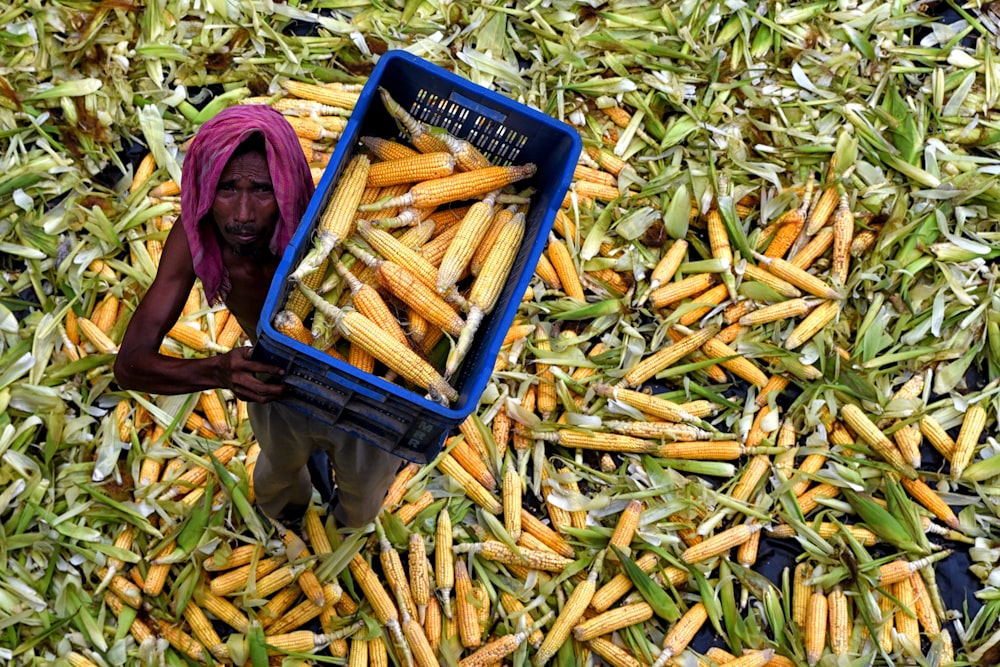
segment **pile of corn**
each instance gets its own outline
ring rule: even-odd
[[[909,19],[859,7],[826,14],[823,3],[764,16],[740,8],[720,22],[686,6],[581,13],[577,27],[560,8],[512,10],[509,30],[552,39],[600,21],[608,32],[593,34],[606,76],[561,84],[555,113],[578,128],[587,146],[517,321],[508,333],[482,404],[429,466],[404,466],[372,531],[339,531],[323,508],[313,507],[299,532],[264,523],[252,507],[255,448],[243,405],[222,391],[163,398],[117,391],[108,368],[131,311],[154,273],[161,244],[178,211],[178,156],[174,152],[213,111],[251,95],[236,84],[199,112],[179,98],[166,114],[150,103],[138,116],[152,154],[113,190],[74,180],[74,160],[96,174],[94,142],[119,120],[90,82],[105,74],[79,59],[89,76],[38,90],[23,103],[93,121],[97,130],[56,151],[18,131],[8,153],[27,156],[0,186],[4,261],[0,359],[1,526],[0,652],[10,664],[462,664],[756,665],[996,663],[998,614],[997,381],[1000,347],[995,284],[997,194],[991,145],[970,156],[959,142],[987,140],[995,69],[988,52],[941,56],[925,79],[941,119],[935,136],[910,117],[893,72],[877,114],[854,102],[836,108],[813,83],[820,71],[855,72],[841,58],[814,70],[805,51],[786,73],[813,101],[757,116],[751,86],[694,77],[708,103],[693,117],[663,111],[685,101],[674,87],[685,72],[655,69],[635,53],[639,29],[734,46],[734,57],[753,61],[813,21],[867,55],[858,25],[887,35]],[[330,86],[343,103],[316,108],[288,76],[279,76],[266,100],[290,115],[316,170],[325,165],[358,89]],[[162,350],[179,356],[212,354],[242,343],[236,321],[196,290]],[[358,11],[352,24],[281,4],[286,16],[320,21],[327,30],[389,35],[380,18]],[[882,41],[879,49],[900,51],[902,76],[916,76],[926,54]],[[244,66],[283,72],[288,47],[270,64],[250,39]],[[476,51],[469,74],[517,89]],[[142,35],[165,35],[173,16],[149,10]],[[382,9],[391,25],[423,25],[416,9]],[[476,10],[481,42],[496,38],[495,13]],[[739,96],[753,114],[728,116],[727,96]],[[115,41],[100,42],[111,64],[128,58]],[[143,66],[146,76],[163,78],[168,54]],[[98,26],[128,10],[104,6],[90,20]],[[812,131],[828,138],[815,153],[798,146]],[[649,68],[636,94],[626,65]],[[940,574],[961,555],[957,582]],[[968,586],[967,609],[947,595]],[[663,50],[691,69],[692,54]],[[341,46],[345,64],[367,57]],[[55,235],[92,241],[67,248]],[[546,103],[536,87],[524,97]],[[32,33],[17,26],[4,39]]]

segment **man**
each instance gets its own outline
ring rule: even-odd
[[[362,527],[375,517],[402,460],[343,432],[333,429],[282,402],[286,386],[260,380],[263,375],[282,375],[282,369],[250,359],[249,346],[201,359],[178,359],[158,353],[163,337],[177,321],[197,277],[210,304],[221,300],[255,343],[258,321],[280,258],[308,204],[314,188],[308,165],[293,129],[280,113],[267,106],[232,106],[202,126],[190,146],[183,164],[181,218],[168,233],[156,278],[137,307],[121,343],[114,370],[120,387],[157,394],[181,394],[222,387],[248,403],[251,426],[261,447],[253,479],[258,506],[269,516],[283,521],[300,517],[311,500],[312,488],[307,463],[314,452],[327,451],[339,488],[334,514],[341,526]]]

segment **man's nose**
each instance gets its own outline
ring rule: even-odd
[[[255,210],[252,193],[248,192],[240,192],[237,201],[236,212],[237,218],[241,221],[245,221],[253,219]]]

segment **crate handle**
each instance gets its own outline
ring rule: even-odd
[[[453,101],[466,108],[475,111],[480,115],[496,122],[502,125],[506,121],[507,115],[501,112],[474,101],[457,92],[452,92],[449,97]]]
[[[333,373],[327,373],[327,378],[343,386],[345,390],[349,390],[366,397],[374,401],[381,403],[385,403],[386,396],[380,392],[374,391],[363,385],[357,383],[349,379],[346,375]]]

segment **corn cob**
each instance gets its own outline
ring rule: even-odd
[[[76,317],[76,324],[84,338],[101,354],[115,354],[118,350],[117,344],[110,338],[92,321],[85,317]]]
[[[370,285],[362,282],[341,262],[336,262],[335,269],[350,289],[352,305],[362,314],[377,324],[380,328],[394,336],[401,343],[409,345],[406,335],[396,318],[377,290]]]
[[[805,562],[799,562],[793,570],[792,593],[792,620],[794,624],[804,629],[806,625],[809,603],[812,593],[812,586],[808,581],[811,570],[809,564]]]
[[[486,195],[481,201],[474,203],[458,225],[458,229],[450,241],[438,267],[435,284],[438,293],[445,294],[452,290],[460,279],[468,270],[473,254],[484,238],[494,214],[495,193]]]
[[[420,152],[402,143],[376,136],[361,136],[359,141],[380,160],[385,161],[396,160],[420,155]]]
[[[469,553],[478,555],[485,559],[510,565],[518,565],[540,570],[555,572],[559,572],[573,561],[554,553],[521,548],[519,554],[502,542],[490,540],[483,542],[460,544],[454,546],[453,550],[456,554]]]
[[[967,408],[958,434],[950,461],[951,465],[951,477],[956,480],[961,478],[963,472],[971,461],[986,422],[986,411],[981,403],[976,403]]]
[[[862,411],[857,405],[847,403],[842,406],[841,415],[846,423],[879,454],[879,456],[888,462],[897,470],[903,473],[911,479],[917,477],[912,468],[903,458],[898,448]]]
[[[383,504],[383,508],[390,509],[402,502],[411,481],[420,469],[418,465],[412,462],[408,462],[397,474],[387,492]]]
[[[536,165],[531,163],[521,165],[501,166],[491,166],[468,171],[458,172],[449,176],[426,180],[416,184],[404,195],[384,199],[371,204],[362,205],[358,210],[379,210],[390,207],[401,206],[427,207],[438,206],[452,202],[476,197],[534,175],[536,170]]]
[[[290,310],[283,310],[278,312],[274,317],[274,327],[277,332],[310,347],[316,342],[316,338],[308,328],[302,323],[302,319]]]
[[[434,496],[429,490],[425,490],[415,501],[405,504],[398,509],[395,513],[397,517],[404,525],[408,525],[421,512],[432,504],[435,500]]]
[[[410,349],[404,346],[390,334],[384,331],[369,319],[357,312],[342,310],[328,303],[313,291],[306,288],[302,291],[314,304],[341,332],[350,342],[356,344],[404,378],[428,391],[435,400],[457,401],[458,394],[430,365]]]
[[[632,580],[624,573],[619,573],[597,590],[591,602],[591,607],[598,613],[604,612],[632,588]],[[645,552],[633,562],[644,572],[650,573],[660,560],[653,552]]]
[[[355,637],[350,640],[350,649],[348,655],[347,667],[368,667],[369,663],[369,644],[379,641],[381,639],[367,640]]]
[[[587,642],[588,647],[611,667],[643,667],[644,664],[631,655],[628,651],[607,639],[603,637],[597,637]]]
[[[695,563],[723,553],[734,547],[750,539],[753,533],[760,531],[763,526],[757,523],[749,523],[732,527],[717,534],[692,547],[687,548],[681,555],[682,560],[687,563]]]
[[[495,497],[463,468],[449,453],[438,459],[437,466],[440,471],[451,477],[463,487],[467,496],[490,513],[496,515],[502,511],[502,505]]]
[[[586,579],[577,584],[536,652],[533,661],[534,667],[542,667],[553,657],[562,645],[569,637],[573,628],[580,620],[594,595],[596,588],[596,582],[599,575],[603,561],[603,552],[599,552]]]
[[[212,595],[222,597],[233,593],[246,585],[251,578],[256,580],[265,577],[279,568],[284,560],[280,558],[265,558],[257,561],[256,565],[248,564],[231,570],[210,580],[209,589]]]
[[[613,546],[617,547],[627,554],[631,553],[630,546],[635,532],[638,526],[640,516],[643,506],[643,502],[633,498],[619,516],[618,521],[608,543],[609,547]]]
[[[443,508],[438,515],[435,532],[435,547],[434,551],[435,559],[435,576],[436,592],[441,602],[446,617],[451,619],[452,615],[450,600],[450,592],[454,585],[454,557],[452,552],[453,536],[451,520],[447,508]]]
[[[351,159],[331,196],[317,225],[315,245],[289,276],[290,281],[297,283],[310,273],[317,270],[334,249],[346,239],[350,233],[355,213],[359,206],[371,164],[367,157],[359,154]]]
[[[819,661],[826,643],[826,636],[828,624],[828,602],[824,591],[816,589],[810,596],[806,616],[806,624],[804,630],[804,645],[806,652],[806,658],[809,665],[814,665]]]
[[[719,280],[714,273],[701,273],[686,277],[678,281],[666,284],[652,291],[649,296],[649,300],[652,306],[658,309],[667,307],[689,297],[702,293],[713,286]]]
[[[455,171],[456,163],[455,159],[450,153],[444,152],[421,153],[415,156],[385,161],[377,162],[371,165],[366,183],[366,187],[385,187],[421,181],[450,175]]]
[[[377,575],[360,554],[355,554],[349,564],[350,571],[355,580],[362,590],[380,623],[388,628],[394,644],[404,655],[409,656],[408,645],[403,635],[399,620],[399,613],[393,601],[382,585]]]
[[[535,537],[555,553],[567,558],[572,558],[575,554],[573,547],[557,532],[545,524],[529,511],[522,507],[521,514],[522,535],[526,533]]]
[[[955,442],[935,418],[929,415],[924,415],[919,422],[919,427],[921,432],[935,448],[943,456],[950,461],[955,451]]]
[[[641,623],[653,617],[653,609],[646,602],[641,602],[622,606],[595,616],[573,627],[573,636],[578,641],[584,642],[636,624]]]
[[[375,525],[377,531],[380,551],[379,555],[385,580],[397,601],[401,613],[405,611],[410,617],[416,617],[418,613],[416,605],[411,594],[409,582],[398,553],[386,536],[381,520],[376,520]]]
[[[523,238],[525,231],[525,216],[519,212],[506,221],[499,230],[497,238],[470,290],[468,298],[468,314],[456,344],[447,357],[445,376],[450,377],[456,372],[472,343],[484,316],[494,309],[504,286],[507,282]]]
[[[736,375],[751,383],[761,387],[767,384],[768,376],[755,365],[752,361],[741,355],[735,350],[717,338],[711,338],[700,347],[707,357],[714,359],[721,359],[720,364]]]
[[[842,655],[848,651],[851,632],[851,621],[848,611],[847,597],[842,588],[837,584],[827,597],[829,627],[828,632],[830,651],[836,655]]]
[[[411,597],[417,609],[419,622],[424,625],[426,616],[426,610],[430,594],[430,585],[429,566],[426,549],[422,535],[414,532],[410,534],[408,556],[410,588]]]
[[[554,234],[550,233],[548,243],[548,256],[563,288],[564,292],[568,297],[577,299],[584,302],[586,299],[578,271],[566,243],[558,239]]]
[[[620,401],[643,412],[647,416],[672,422],[690,422],[697,421],[698,417],[683,409],[680,405],[646,393],[599,383],[590,386],[597,395]]]
[[[432,649],[438,651],[441,640],[443,622],[441,605],[437,597],[431,595],[428,599],[425,615],[424,630],[425,635]]]
[[[326,85],[312,84],[288,79],[282,82],[282,86],[289,94],[301,99],[316,101],[329,106],[342,108],[348,110],[353,109],[359,97],[359,93],[348,90],[339,89]]]
[[[522,489],[521,478],[517,470],[509,466],[502,477],[502,499],[504,523],[504,528],[511,538],[516,540],[520,537],[522,530],[521,514],[522,504]]]
[[[755,252],[755,257],[772,273],[802,290],[815,296],[826,299],[841,300],[842,295],[822,280],[789,262],[779,258],[770,258]]]
[[[817,525],[811,525],[822,538],[828,539],[843,529],[847,530],[855,540],[864,546],[872,546],[880,541],[877,535],[865,527],[856,525],[847,525],[830,522],[822,522]],[[793,526],[785,524],[780,524],[771,528],[768,534],[770,538],[779,539],[795,538],[798,534]]]
[[[205,559],[202,563],[202,567],[208,572],[217,572],[245,565],[251,562],[261,551],[260,545],[254,544],[247,544],[235,548],[227,555],[223,558],[219,558],[220,554],[213,554],[213,557]]]
[[[901,478],[901,483],[910,496],[953,529],[960,530],[960,521],[953,511],[935,491],[920,479]]]
[[[472,596],[472,583],[467,569],[464,560],[458,558],[455,562],[455,582],[456,616],[461,644],[466,648],[476,648],[480,646],[482,638],[478,617]]]
[[[802,345],[813,337],[838,315],[840,304],[833,300],[827,300],[817,306],[804,318],[797,324],[789,334],[784,343],[785,348],[791,350]]]
[[[214,595],[204,589],[200,589],[195,592],[194,600],[206,610],[238,632],[246,632],[250,625],[250,620],[242,611],[229,601],[222,597]]]
[[[936,635],[942,630],[927,588],[919,571],[914,571],[910,576],[910,583],[913,590],[913,603],[912,608],[920,624],[928,635]]]
[[[664,667],[671,658],[678,655],[684,650],[707,619],[707,607],[700,601],[690,607],[670,630],[664,639],[660,654],[651,667]]]
[[[738,440],[720,440],[716,441],[674,442],[661,444],[652,450],[652,456],[662,458],[672,458],[696,460],[714,460],[718,461],[735,460],[745,453],[752,453],[752,450],[747,450]]]
[[[699,348],[718,333],[718,327],[706,327],[686,335],[681,339],[647,357],[638,363],[623,376],[618,386],[623,387],[637,386],[641,385],[658,373]]]
[[[367,641],[363,654],[365,662],[359,663],[365,667],[388,667],[390,665],[384,636]],[[351,662],[352,667],[356,664]],[[330,645],[332,650],[333,644]],[[352,645],[352,651],[354,650]]]
[[[506,635],[489,642],[481,647],[473,653],[462,659],[459,663],[459,667],[491,667],[501,662],[507,656],[514,652],[529,636],[528,632],[524,631]]]
[[[771,257],[784,257],[800,234],[805,222],[804,211],[808,204],[804,204],[785,212],[775,223],[776,231],[764,251],[765,255]],[[767,238],[763,233],[761,238]]]

